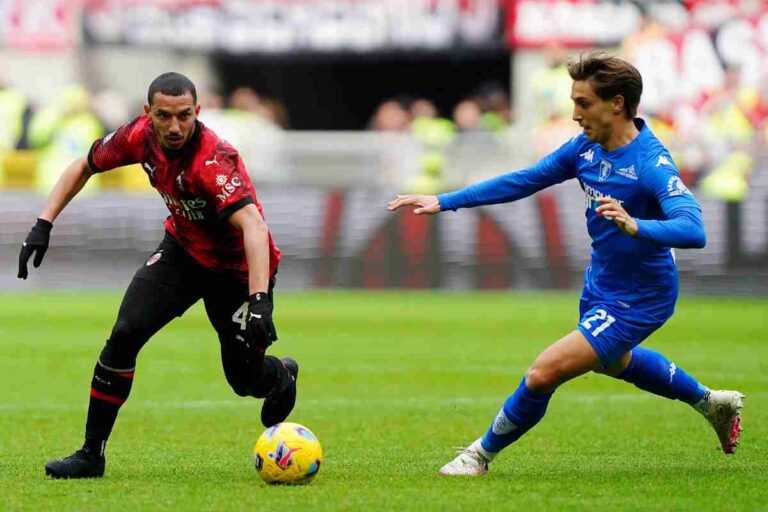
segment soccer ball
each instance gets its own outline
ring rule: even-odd
[[[309,484],[319,471],[323,456],[322,448],[318,439],[308,428],[296,423],[284,422],[271,427],[263,432],[258,439],[253,449],[253,453],[256,470],[264,481],[270,484]]]

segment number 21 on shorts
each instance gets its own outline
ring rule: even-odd
[[[585,319],[581,324],[585,328],[590,331],[592,335],[596,337],[615,322],[615,318],[607,313],[604,309],[597,309],[593,315]],[[597,322],[602,322],[597,325],[593,331],[593,323]]]

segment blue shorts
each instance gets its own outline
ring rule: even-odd
[[[668,317],[661,321],[642,311],[638,311],[619,301],[605,301],[591,295],[588,291],[584,289],[580,302],[580,320],[577,328],[583,334],[600,358],[603,367],[607,367],[614,363],[622,356],[638,345],[664,324]],[[675,306],[671,304],[670,315]]]

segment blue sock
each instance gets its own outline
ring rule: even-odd
[[[709,390],[690,375],[665,358],[662,354],[653,350],[637,346],[632,351],[632,356],[628,366],[617,378],[631,383],[641,389],[667,398],[680,400],[692,405],[700,401]]]
[[[539,422],[545,414],[548,403],[553,393],[538,393],[531,390],[526,386],[524,377],[517,389],[505,402],[493,423],[481,440],[481,445],[484,450],[491,453],[498,452],[515,441]]]

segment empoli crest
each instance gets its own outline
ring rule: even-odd
[[[612,168],[611,163],[605,160],[601,160],[600,164],[599,181],[602,182],[609,178]]]

